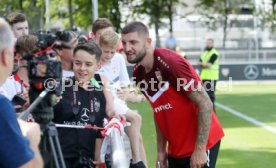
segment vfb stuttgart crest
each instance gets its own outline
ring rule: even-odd
[[[159,71],[155,71],[156,78],[157,78],[160,83],[162,80],[162,75],[160,71],[158,70]]]

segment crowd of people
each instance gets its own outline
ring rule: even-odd
[[[157,140],[157,153],[156,168],[163,168],[208,168],[215,168],[221,138],[224,134],[213,108],[214,92],[208,92],[187,59],[173,50],[177,49],[176,42],[172,37],[168,42],[168,49],[156,48],[152,47],[152,42],[147,26],[141,22],[130,22],[122,30],[121,38],[114,30],[112,23],[107,18],[99,18],[92,25],[93,36],[80,41],[80,37],[76,32],[68,30],[55,32],[56,41],[43,50],[38,46],[39,37],[34,34],[29,34],[27,18],[23,13],[10,13],[6,21],[0,17],[0,106],[0,126],[1,132],[0,139],[4,144],[0,149],[0,167],[42,167],[49,164],[42,162],[39,146],[41,132],[35,118],[30,115],[27,122],[15,118],[17,113],[21,113],[30,106],[30,80],[28,74],[28,58],[43,52],[49,53],[49,59],[60,60],[62,69],[62,74],[64,89],[53,107],[53,122],[59,124],[103,127],[105,118],[110,118],[114,117],[120,120],[125,120],[131,124],[124,129],[129,138],[131,150],[130,168],[146,168],[148,164],[141,133],[142,118],[138,112],[129,108],[127,102],[138,103],[148,100],[153,109]],[[71,168],[100,167],[109,165],[101,162],[100,158],[103,136],[99,129],[81,129],[62,127],[57,129],[60,144],[66,167]],[[217,67],[219,54],[210,43],[208,50],[211,53],[206,53],[201,57],[199,66],[206,69],[201,76],[203,82],[217,80],[218,78],[209,78]],[[135,64],[133,71],[134,82],[142,94],[137,93],[129,77],[126,64]],[[59,47],[53,48],[57,40]],[[208,43],[214,42],[210,39]]]

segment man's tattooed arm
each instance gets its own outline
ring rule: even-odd
[[[196,140],[195,149],[198,149],[205,150],[207,142],[210,129],[211,119],[212,119],[211,114],[212,114],[213,106],[211,101],[208,95],[204,89],[199,83],[197,89],[192,91],[188,96],[198,107],[199,108],[198,115],[198,132]]]

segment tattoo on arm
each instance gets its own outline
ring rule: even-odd
[[[198,132],[196,140],[195,149],[201,149],[205,150],[205,149],[207,142],[210,129],[210,127],[212,116],[211,118],[213,106],[211,101],[208,95],[204,89],[199,83],[196,90],[191,92],[188,96],[198,107],[199,108],[198,115]]]

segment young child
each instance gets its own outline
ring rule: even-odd
[[[98,68],[101,54],[101,50],[96,43],[87,43],[78,45],[74,50],[73,65],[74,77],[70,78],[65,83],[61,101],[54,107],[54,122],[59,124],[74,125],[82,125],[80,126],[89,125],[103,127],[103,120],[105,116],[114,116],[113,104],[113,100],[109,99],[113,97],[107,88],[108,86],[107,80],[101,75],[95,73]],[[58,128],[59,138],[66,166],[68,168],[91,166],[93,160],[98,162],[100,157],[101,137],[100,130],[88,129],[62,128]],[[94,82],[90,82],[92,78]],[[109,102],[112,102],[110,105]]]
[[[147,164],[145,153],[142,140],[142,137],[140,133],[141,125],[141,116],[135,112],[134,112],[128,108],[126,102],[118,97],[117,91],[124,90],[131,84],[129,78],[124,60],[124,58],[116,52],[117,47],[120,40],[116,32],[112,30],[107,30],[102,32],[99,39],[99,44],[102,50],[102,54],[100,62],[101,64],[98,72],[106,76],[110,82],[112,87],[112,91],[114,98],[114,106],[116,111],[121,114],[125,116],[127,121],[131,123],[131,126],[124,128],[129,138],[132,152],[132,160],[129,167],[141,168],[146,167],[145,164]]]

